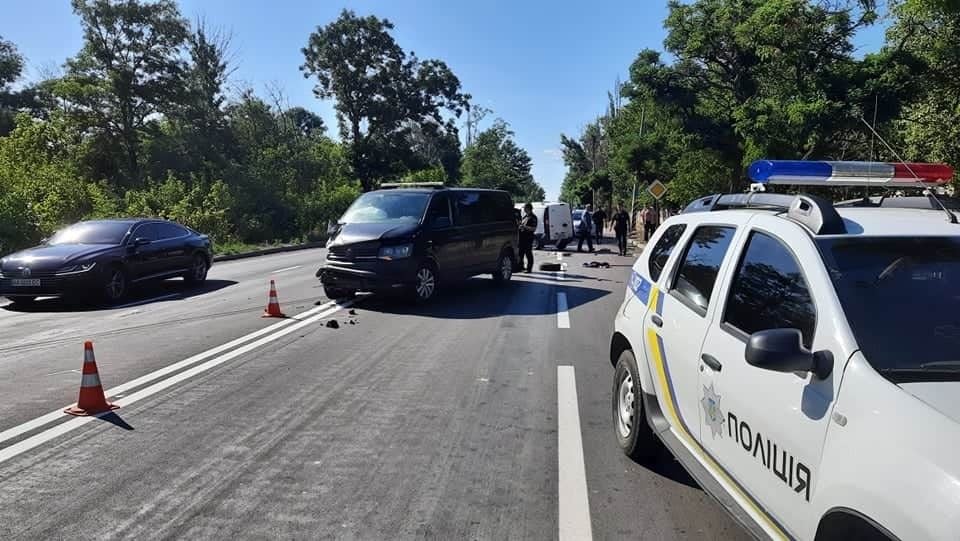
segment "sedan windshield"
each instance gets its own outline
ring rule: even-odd
[[[954,372],[960,376],[960,237],[876,237],[848,239],[830,239],[819,242],[841,303],[858,344],[868,361],[880,372]]]
[[[118,222],[83,222],[68,227],[59,231],[47,241],[47,245],[82,244],[120,244],[130,227],[130,223]]]
[[[414,192],[369,192],[358,198],[345,213],[341,219],[341,223],[387,223],[391,222],[406,223],[415,223],[420,221],[430,197],[428,193]]]

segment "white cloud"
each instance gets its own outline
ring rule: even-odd
[[[544,150],[543,151],[543,155],[544,154],[555,160],[562,160],[562,150],[555,148],[549,148]]]

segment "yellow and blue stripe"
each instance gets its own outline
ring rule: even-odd
[[[663,339],[652,326],[646,330],[646,340],[651,353],[657,386],[661,393],[661,401],[671,425],[678,428],[675,433],[686,443],[687,448],[695,452],[708,467],[730,487],[734,490],[740,502],[745,503],[763,523],[767,530],[775,532],[786,538],[791,537],[780,523],[766,512],[746,491],[699,443],[681,415],[681,411],[676,401],[676,395],[666,357]],[[638,298],[658,315],[663,316],[663,292],[635,271],[630,278],[630,288]]]

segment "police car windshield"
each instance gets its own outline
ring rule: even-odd
[[[350,206],[341,219],[341,223],[417,223],[422,219],[430,194],[421,192],[410,192],[388,191],[386,192],[370,192],[362,195]]]
[[[845,313],[864,356],[880,372],[896,373],[929,372],[922,379],[960,379],[960,370],[946,370],[960,355],[960,237],[868,237],[824,239],[819,243]]]

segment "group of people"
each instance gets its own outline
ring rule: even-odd
[[[590,253],[595,252],[593,244],[595,239],[598,244],[602,242],[604,229],[607,224],[607,216],[603,209],[593,210],[593,205],[587,204],[575,233],[578,239],[577,251],[581,252],[585,240]],[[538,222],[531,203],[525,203],[524,212],[519,224],[519,257],[520,267],[526,272],[533,272],[533,249]],[[631,216],[619,205],[616,212],[610,218],[617,242],[619,255],[627,256],[627,236],[630,229]],[[659,216],[654,209],[647,207],[640,212],[639,217],[644,227],[644,241],[648,240],[656,229]]]
[[[594,252],[593,242],[594,238],[598,244],[602,243],[604,230],[607,223],[607,213],[601,209],[594,211],[592,205],[588,204],[583,213],[576,232],[578,239],[578,253],[582,248],[585,239],[590,253]],[[621,206],[617,206],[617,212],[610,218],[618,245],[618,253],[622,256],[627,255],[627,235],[629,230],[630,218],[629,214]]]

